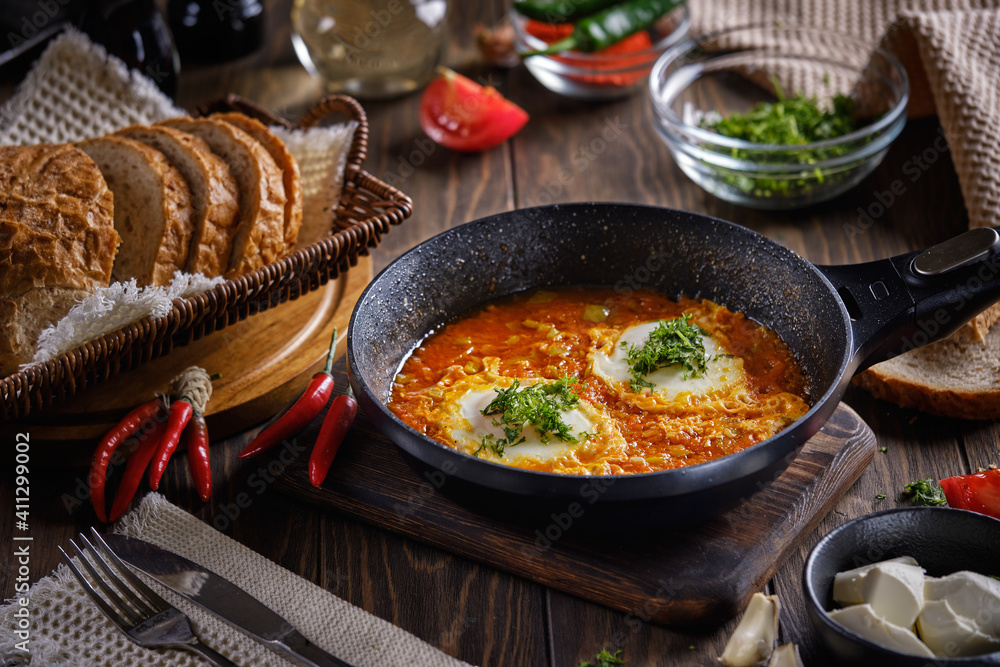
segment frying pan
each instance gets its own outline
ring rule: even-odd
[[[614,203],[584,203],[514,210],[464,224],[421,243],[390,264],[365,290],[352,313],[348,341],[349,378],[360,405],[376,427],[393,440],[427,483],[467,504],[517,522],[548,521],[571,514],[576,525],[603,531],[674,526],[705,520],[737,504],[777,476],[833,413],[853,374],[868,365],[948,335],[1000,297],[1000,236],[992,229],[976,229],[926,250],[859,265],[818,267],[754,231],[708,216],[664,208]],[[430,439],[405,424],[386,407],[393,377],[411,350],[443,324],[489,300],[520,291],[554,285],[604,285],[620,291],[649,287],[671,295],[710,299],[773,329],[788,345],[808,376],[810,411],[780,433],[739,453],[677,470],[609,477],[565,475],[524,470],[471,457]]]

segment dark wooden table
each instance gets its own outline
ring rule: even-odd
[[[479,64],[471,29],[478,22],[490,24],[504,13],[503,2],[454,3],[449,65],[467,74],[486,77],[529,112],[532,121],[510,142],[483,154],[459,154],[432,145],[418,128],[418,96],[364,104],[372,125],[366,169],[412,196],[416,208],[412,218],[387,236],[373,255],[376,271],[411,246],[445,229],[493,213],[536,204],[596,200],[645,203],[685,209],[724,218],[755,229],[819,264],[853,263],[890,256],[938,242],[966,229],[967,217],[950,157],[932,149],[940,128],[934,119],[911,121],[880,166],[856,188],[832,202],[789,213],[760,212],[729,205],[706,194],[681,173],[652,129],[651,108],[644,94],[607,103],[582,103],[550,94],[521,67],[502,71]],[[628,665],[708,664],[721,652],[735,622],[699,634],[679,633],[574,597],[292,499],[265,485],[259,489],[258,462],[237,461],[236,454],[258,429],[249,423],[247,433],[213,444],[214,495],[207,505],[197,501],[185,465],[171,465],[161,488],[167,497],[237,540],[356,605],[394,623],[452,655],[475,664],[576,666],[603,648],[623,649]],[[881,450],[869,468],[766,586],[783,600],[780,640],[800,643],[807,664],[824,664],[823,653],[803,608],[800,578],[804,556],[820,537],[851,518],[896,506],[903,484],[922,477],[941,478],[997,462],[998,427],[995,423],[949,420],[897,408],[852,387],[845,399],[875,431]],[[184,71],[178,101],[189,108],[231,92],[242,94],[292,119],[323,93],[290,56],[286,2],[270,3],[272,34],[264,53],[240,64]],[[87,470],[47,461],[31,470],[32,581],[48,574],[60,562],[56,548],[95,520],[88,503],[76,499]],[[0,544],[13,544],[13,444],[7,443],[0,503],[10,513],[0,521]],[[13,596],[15,580],[11,549],[5,547],[0,570],[0,595]],[[860,214],[902,184],[904,192],[869,222]]]

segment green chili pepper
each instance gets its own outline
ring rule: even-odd
[[[514,10],[528,18],[547,23],[571,23],[609,7],[620,2],[622,0],[519,0],[513,4]]]
[[[681,4],[685,0],[628,0],[580,20],[574,26],[574,31],[569,37],[549,45],[546,49],[520,54],[524,57],[535,55],[549,55],[571,50],[590,53],[607,48],[631,35],[652,25],[661,17]]]

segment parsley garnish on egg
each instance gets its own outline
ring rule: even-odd
[[[678,365],[684,369],[683,376],[685,380],[692,377],[701,377],[707,369],[707,362],[704,345],[702,338],[705,333],[700,327],[691,323],[691,314],[685,314],[681,318],[661,321],[657,327],[651,332],[641,348],[624,342],[620,345],[625,349],[632,379],[630,383],[633,391],[640,392],[643,387],[653,388],[654,384],[645,379],[646,375],[661,368]]]
[[[507,389],[496,389],[497,396],[480,412],[485,416],[500,415],[492,421],[494,425],[503,427],[505,437],[497,439],[493,434],[485,435],[476,455],[487,447],[499,456],[503,456],[505,447],[520,444],[526,439],[521,435],[525,426],[530,425],[537,430],[543,443],[547,443],[552,434],[565,442],[577,442],[578,438],[573,435],[569,426],[563,421],[560,412],[577,407],[580,398],[570,387],[578,381],[574,378],[566,376],[554,382],[540,382],[521,388],[517,378]]]

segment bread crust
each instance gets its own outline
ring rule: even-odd
[[[920,348],[873,366],[856,376],[853,381],[876,397],[907,408],[913,408],[935,415],[966,419],[983,420],[1000,418],[1000,327],[993,326],[987,334],[984,342],[964,337],[957,336]]]
[[[207,144],[198,137],[171,127],[134,125],[116,132],[116,135],[140,141],[150,147],[163,153],[187,181],[191,191],[193,212],[193,232],[184,270],[191,273],[199,272],[209,277],[222,276],[227,269],[233,242],[237,230],[239,209],[239,189],[228,165],[212,152]]]
[[[193,232],[193,211],[190,190],[184,178],[162,153],[138,141],[118,136],[109,135],[76,144],[96,161],[115,196],[114,214],[116,227],[123,240],[122,250],[116,258],[112,274],[117,281],[135,278],[139,286],[169,284],[175,271],[184,269]]]
[[[975,341],[984,344],[989,331],[993,325],[1000,317],[1000,301],[982,312],[961,328],[952,336],[952,339],[967,342],[971,342]]]
[[[113,196],[95,162],[82,151],[70,145],[0,146],[0,294],[10,298],[41,286],[88,290],[109,284],[115,252],[121,240],[113,225]]]
[[[237,112],[212,114],[211,118],[215,118],[234,125],[256,139],[270,154],[282,173],[286,198],[284,224],[284,254],[290,253],[296,245],[303,218],[303,195],[299,167],[294,157],[288,150],[283,141],[270,131],[264,124],[253,118]]]
[[[240,223],[235,237],[226,275],[233,276],[247,273],[277,260],[284,251],[284,211],[286,200],[281,172],[268,152],[253,138],[233,125],[216,119],[177,118],[163,121],[159,124],[191,133],[203,139],[215,154],[227,162],[238,184],[240,192]]]
[[[37,342],[41,331],[64,317],[75,303],[90,294],[90,290],[82,290],[60,287],[38,287],[16,296],[0,296],[0,377],[17,372],[21,364],[31,363],[37,350]]]

